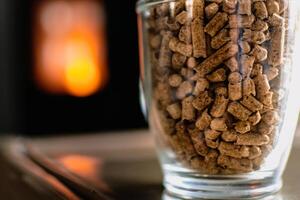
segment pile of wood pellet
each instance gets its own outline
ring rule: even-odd
[[[285,47],[285,37],[288,11],[286,0],[178,0],[173,2],[161,3],[150,8],[147,18],[147,27],[151,57],[153,97],[155,108],[159,114],[161,126],[179,162],[191,168],[207,174],[233,174],[249,172],[259,169],[267,155],[272,151],[273,145],[280,122],[279,102],[282,95],[279,94]]]

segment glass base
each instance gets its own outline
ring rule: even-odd
[[[282,180],[279,178],[273,178],[276,177],[273,173],[261,174],[254,174],[236,175],[232,176],[228,175],[224,176],[208,176],[202,175],[195,173],[176,173],[165,170],[164,183],[166,193],[169,198],[163,198],[166,199],[228,199],[232,200],[237,199],[259,199],[264,198],[270,196],[274,194],[280,190],[282,186]]]

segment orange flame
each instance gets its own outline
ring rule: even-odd
[[[106,49],[104,29],[104,20],[103,11],[100,4],[96,1],[79,1],[49,0],[39,4],[35,21],[35,30],[34,34],[35,50],[35,68],[37,83],[45,90],[54,93],[61,93],[81,97],[88,96],[93,94],[105,86],[108,78],[108,72],[106,60]]]

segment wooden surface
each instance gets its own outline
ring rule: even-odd
[[[0,156],[0,189],[1,199],[10,200],[20,200],[77,199],[103,199],[107,197],[111,199],[138,200],[157,200],[162,198],[163,190],[161,183],[162,177],[155,153],[154,146],[151,136],[147,131],[131,131],[129,132],[99,135],[98,134],[38,139],[22,140],[14,139],[6,140],[2,140],[2,150]],[[300,139],[296,137],[295,142],[287,168],[284,175],[284,186],[280,193],[276,195],[273,199],[280,200],[300,200],[300,192],[299,188],[300,184],[300,162],[299,158],[300,152]],[[65,158],[75,156],[95,161],[96,165],[96,175],[94,176],[69,171],[61,162],[63,157]],[[28,143],[30,147],[29,150],[25,148]],[[95,191],[100,192],[95,196]]]

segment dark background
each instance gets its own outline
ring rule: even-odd
[[[109,71],[110,77],[109,82],[105,89],[92,96],[85,98],[76,98],[69,96],[63,96],[51,95],[39,90],[33,78],[32,45],[32,16],[35,0],[0,0],[0,132],[13,132],[31,134],[67,133],[139,128],[147,126],[140,110],[138,86],[139,65],[138,56],[138,45],[135,8],[135,1],[115,0],[114,1],[108,0],[103,1],[106,13],[107,24],[108,52]]]

